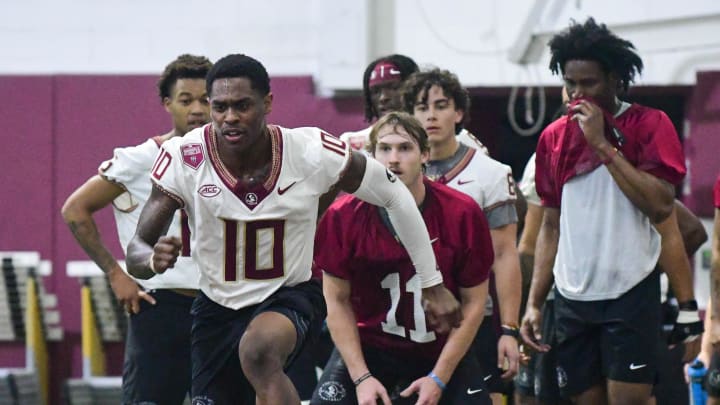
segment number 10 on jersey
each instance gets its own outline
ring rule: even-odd
[[[238,249],[242,249],[241,263],[243,272],[243,278],[247,280],[265,280],[284,277],[284,240],[285,220],[264,220],[245,222],[223,219],[225,230],[225,251],[224,278],[226,282],[238,282]],[[244,243],[239,247],[238,234],[244,232]]]

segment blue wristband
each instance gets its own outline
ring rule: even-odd
[[[446,387],[445,383],[433,372],[431,371],[427,376],[434,380],[437,385],[444,391]]]

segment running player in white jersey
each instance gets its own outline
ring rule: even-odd
[[[493,326],[491,305],[486,312],[486,319],[481,326],[476,342],[481,362],[484,366],[491,392],[496,393],[504,392],[501,379],[509,379],[517,373],[519,356],[517,338],[519,309],[521,294],[521,277],[516,243],[517,215],[515,208],[516,188],[510,168],[475,149],[459,143],[455,135],[463,120],[465,112],[469,110],[469,96],[454,74],[443,70],[433,69],[416,73],[406,80],[403,90],[404,108],[416,116],[428,133],[431,153],[427,171],[429,177],[471,196],[483,209],[489,223],[495,255],[494,271],[502,333],[499,340]],[[494,402],[501,401],[500,395],[493,395]]]
[[[209,109],[204,79],[212,64],[206,57],[182,55],[167,66],[158,83],[158,88],[161,101],[172,118],[173,128],[166,134],[154,137],[136,146],[115,149],[113,158],[100,165],[99,174],[92,177],[68,198],[62,210],[62,215],[82,248],[107,275],[116,298],[130,314],[127,332],[123,373],[123,403],[156,403],[181,404],[190,389],[190,305],[198,288],[199,272],[189,256],[189,236],[185,212],[175,214],[168,233],[185,240],[184,249],[176,264],[176,271],[148,280],[136,280],[125,273],[103,242],[93,219],[94,213],[112,203],[119,240],[124,252],[135,231],[142,207],[150,196],[152,185],[147,175],[162,144],[169,139],[182,136],[187,132],[209,122]],[[164,339],[157,339],[157,334],[162,334]]]
[[[392,111],[398,111],[402,109],[400,87],[405,79],[418,70],[417,64],[408,56],[396,54],[381,57],[373,61],[367,66],[363,76],[363,95],[365,116],[366,122],[371,123]],[[344,132],[339,138],[348,143],[353,150],[362,151],[369,154],[366,148],[372,126],[359,131]]]
[[[424,307],[432,326],[441,332],[460,324],[461,315],[458,302],[442,284],[442,274],[438,271],[426,228],[407,188],[379,163],[350,150],[346,143],[316,128],[287,129],[266,124],[266,115],[271,112],[273,97],[267,72],[260,62],[248,56],[235,54],[220,59],[208,73],[206,85],[210,100],[212,124],[163,145],[151,171],[154,186],[128,250],[128,270],[137,277],[148,278],[172,268],[182,247],[180,239],[162,236],[176,209],[184,208],[188,214],[194,257],[201,271],[200,293],[192,307],[193,321],[192,346],[193,370],[192,392],[195,403],[253,403],[299,404],[298,395],[284,371],[307,341],[317,334],[326,314],[320,286],[310,279],[314,236],[319,198],[334,185],[367,201],[387,208],[390,219],[413,260],[423,288]]]

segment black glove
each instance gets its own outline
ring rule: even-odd
[[[694,300],[689,301],[678,304],[678,315],[674,325],[674,327],[668,339],[668,343],[671,345],[693,341],[701,336],[704,330],[704,325],[699,316],[697,302]]]

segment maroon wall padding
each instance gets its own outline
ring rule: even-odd
[[[693,96],[689,104],[688,115],[690,126],[690,135],[685,142],[685,151],[688,162],[690,189],[690,195],[684,198],[688,206],[695,214],[706,217],[713,217],[714,213],[712,192],[714,183],[720,171],[720,158],[717,153],[720,149],[720,71],[697,73],[697,84],[694,89]]]
[[[37,250],[47,259],[52,253],[53,229],[53,219],[49,213],[53,206],[53,192],[54,188],[52,159],[53,141],[53,120],[54,108],[52,100],[53,82],[50,77],[30,77],[4,78],[0,77],[0,92],[5,99],[0,108],[0,127],[2,143],[0,150],[0,171],[2,178],[2,197],[0,201],[0,250]]]
[[[4,145],[0,149],[0,172],[2,176],[3,196],[0,200],[0,251],[26,250],[39,251],[42,258],[53,262],[53,274],[44,280],[46,290],[57,295],[64,337],[63,341],[49,345],[53,397],[58,403],[61,383],[67,378],[81,376],[80,317],[80,281],[66,276],[66,261],[88,259],[62,220],[60,209],[70,193],[97,172],[97,167],[103,160],[111,158],[114,147],[136,145],[148,138],[168,131],[171,123],[157,95],[154,76],[0,76],[0,93],[5,95],[5,101],[0,109],[0,126]],[[267,121],[287,127],[318,126],[333,134],[364,128],[362,100],[358,97],[328,99],[316,97],[311,77],[276,77],[271,82],[274,98],[273,109]],[[96,214],[96,220],[106,243],[117,257],[123,256],[117,239],[111,209],[105,209]],[[0,343],[0,367],[24,367],[24,345],[14,343]],[[122,345],[108,345],[108,368],[111,374],[120,374],[122,367]]]
[[[53,82],[51,77],[24,77],[6,78],[0,77],[0,94],[4,95],[5,101],[0,109],[0,127],[2,143],[0,150],[0,171],[2,190],[0,201],[0,250],[28,250],[39,251],[43,258],[51,258],[53,251],[54,229],[55,224],[51,215],[54,188],[52,158],[53,135],[52,130],[53,106],[52,102]],[[25,358],[24,345],[20,342],[0,343],[0,367],[11,367],[24,366]]]

